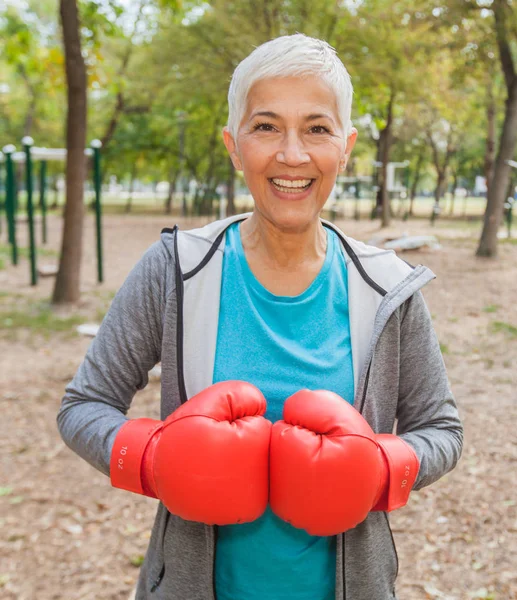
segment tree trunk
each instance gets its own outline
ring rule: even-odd
[[[437,175],[437,182],[434,195],[436,197],[430,217],[431,224],[433,224],[440,211],[440,201],[445,192],[447,181],[448,168],[450,160],[456,150],[452,143],[454,135],[453,128],[451,127],[448,133],[446,150],[443,162],[440,159],[438,147],[433,138],[430,129],[428,132],[429,143],[432,150],[433,160]]]
[[[434,195],[435,201],[431,212],[430,219],[431,224],[433,225],[440,212],[440,201],[443,196],[446,183],[446,169],[441,169],[437,167],[437,183],[435,189]]]
[[[505,116],[498,154],[495,165],[494,174],[487,199],[487,205],[485,213],[482,233],[476,255],[482,257],[497,257],[497,234],[503,217],[503,209],[510,178],[510,167],[506,161],[512,159],[517,141],[517,77],[515,77],[514,83],[506,103]]]
[[[52,181],[51,188],[54,193],[53,200],[52,204],[49,206],[49,210],[55,210],[58,208],[59,202],[59,200],[58,177],[55,175],[52,179]]]
[[[170,215],[172,212],[172,205],[174,192],[175,190],[179,172],[176,168],[176,170],[171,167],[169,174],[169,184],[168,193],[165,205],[165,214]]]
[[[485,151],[484,168],[484,172],[486,181],[487,193],[487,198],[489,192],[493,175],[495,154],[496,132],[496,106],[492,87],[494,83],[490,80],[488,85],[487,112],[487,139]]]
[[[29,108],[26,117],[24,127],[24,136],[30,136],[32,130],[35,112],[36,112],[36,97],[31,97]]]
[[[137,172],[136,161],[134,161],[132,165],[130,177],[130,182],[127,201],[126,200],[125,213],[130,213],[132,208],[133,195],[134,191],[134,186],[136,178]]]
[[[451,197],[451,201],[449,209],[449,215],[453,217],[454,211],[454,209],[456,194],[458,179],[458,172],[456,169],[454,172],[453,179],[452,192]]]
[[[32,130],[37,103],[37,99],[38,95],[36,90],[30,79],[28,72],[24,64],[18,64],[18,70],[26,85],[29,98],[29,107],[25,119],[23,129],[23,136],[30,136]]]
[[[388,107],[387,121],[385,129],[381,132],[384,136],[384,142],[382,149],[381,162],[382,160],[381,195],[382,212],[381,223],[381,227],[389,227],[391,220],[391,210],[389,194],[387,187],[387,168],[389,160],[390,149],[392,142],[393,107],[394,99],[394,94],[392,91]]]
[[[67,84],[68,106],[66,129],[67,159],[66,164],[66,199],[60,261],[53,294],[52,302],[56,304],[78,301],[80,293],[80,271],[82,252],[82,241],[84,210],[83,199],[86,164],[84,151],[86,142],[87,108],[87,77],[85,65],[81,50],[81,43],[79,29],[78,9],[76,0],[60,0],[60,14],[62,26],[65,57],[65,67]]]
[[[375,171],[375,186],[377,187],[375,201],[375,207],[373,208],[371,218],[380,218],[382,210],[382,179],[383,173],[380,166],[379,166],[382,159],[383,151],[384,137],[381,131],[377,145],[376,162]]]
[[[124,95],[120,88],[122,87],[120,82],[126,74],[130,59],[135,46],[133,39],[141,19],[145,2],[143,0],[140,4],[137,15],[133,23],[132,33],[129,36],[126,49],[119,69],[116,77],[119,88],[114,109],[106,130],[101,139],[102,143],[102,148],[106,148],[115,134],[121,116],[126,108]]]
[[[443,197],[446,178],[446,171],[443,169],[437,169],[437,182],[434,193],[435,205],[439,205],[442,197]]]
[[[124,97],[120,90],[117,94],[116,102],[112,116],[109,122],[105,132],[101,139],[103,149],[109,144],[114,135],[116,129],[119,122],[119,119],[124,109]]]
[[[423,150],[418,154],[417,164],[415,169],[415,173],[413,182],[411,187],[410,196],[410,203],[409,207],[408,216],[413,216],[414,202],[416,195],[417,188],[420,178],[421,173],[421,169],[423,162],[424,154]]]

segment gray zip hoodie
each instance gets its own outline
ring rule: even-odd
[[[147,386],[149,370],[161,360],[161,416],[163,420],[184,401],[212,384],[226,227],[249,215],[238,215],[192,231],[166,230],[130,273],[115,299],[72,382],[67,387],[57,419],[59,430],[68,447],[108,476],[111,448],[137,390]],[[348,270],[350,322],[356,396],[354,404],[377,434],[395,432],[414,448],[421,463],[414,491],[430,484],[454,468],[461,454],[463,431],[429,313],[419,290],[435,276],[425,266],[412,267],[392,253],[354,241],[328,222],[322,223],[338,232]],[[213,573],[217,528],[196,522],[185,521],[171,514],[160,502],[137,588],[136,600],[215,600]],[[387,514],[373,511],[361,525],[337,537],[336,600],[393,600],[398,563]]]

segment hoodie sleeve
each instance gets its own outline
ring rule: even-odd
[[[73,379],[66,388],[57,419],[58,429],[65,443],[75,452],[98,470],[108,475],[112,444],[120,428],[126,421],[126,414],[137,391],[142,389],[148,384],[148,372],[161,358],[162,327],[167,298],[174,283],[171,255],[161,240],[151,246],[133,269],[116,295],[85,357]]]
[[[461,455],[463,440],[463,429],[448,379],[438,340],[432,324],[431,317],[421,292],[417,292],[404,305],[401,316],[399,400],[397,411],[397,434],[414,449],[420,462],[419,472],[413,489],[419,489],[432,483],[454,468]]]

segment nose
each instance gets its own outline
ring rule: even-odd
[[[303,142],[299,137],[296,131],[291,130],[286,133],[276,156],[278,162],[291,166],[298,166],[310,162],[310,156],[305,150]]]

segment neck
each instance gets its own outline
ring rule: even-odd
[[[299,231],[282,230],[266,219],[258,215],[255,210],[252,215],[241,224],[241,239],[245,251],[259,256],[272,267],[279,269],[289,269],[305,263],[324,258],[326,251],[326,233],[319,219],[309,225],[305,230]]]

